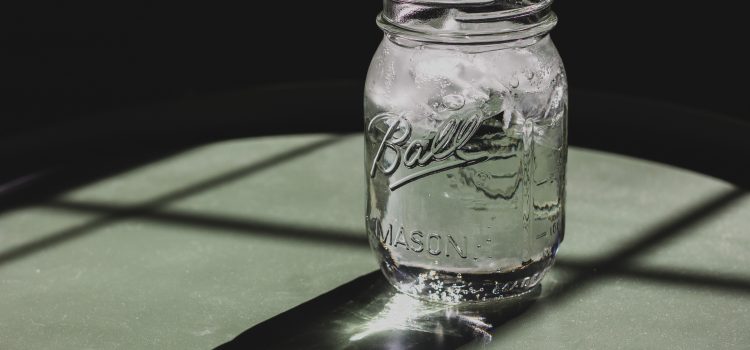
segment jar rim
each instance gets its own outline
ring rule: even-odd
[[[536,13],[544,10],[550,7],[554,0],[522,0],[528,4],[497,11],[476,13],[476,17],[474,13],[465,13],[461,14],[460,20],[468,21],[477,20],[488,18],[499,20],[512,18]],[[453,7],[476,8],[488,7],[504,3],[507,6],[511,6],[513,2],[506,0],[385,0],[386,8],[388,3],[398,3],[427,6],[432,7]]]
[[[377,18],[377,24],[385,33],[415,41],[456,44],[481,44],[514,41],[543,35],[550,31],[557,24],[557,17],[551,9],[552,0],[385,0],[383,10]]]

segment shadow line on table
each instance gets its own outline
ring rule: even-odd
[[[696,271],[659,269],[648,267],[632,267],[624,264],[631,258],[647,249],[652,249],[670,239],[677,238],[679,232],[703,220],[747,194],[744,190],[733,190],[722,194],[699,206],[695,206],[678,218],[660,224],[642,235],[630,245],[622,248],[617,252],[595,259],[581,259],[561,258],[555,263],[556,267],[579,272],[578,282],[595,275],[613,275],[637,277],[655,281],[660,281],[689,285],[741,291],[750,291],[750,281],[714,273],[710,274]],[[314,243],[336,244],[357,247],[367,247],[366,233],[336,228],[313,228],[309,226],[298,226],[255,219],[239,218],[221,215],[203,214],[176,210],[149,208],[135,208],[131,216],[139,219],[181,225],[197,226],[222,230],[230,234],[247,234],[255,236],[267,236],[282,239],[302,240]],[[111,215],[121,215],[133,209],[124,205],[118,205],[100,202],[64,201],[51,201],[44,206],[60,210]]]
[[[393,341],[397,345],[429,346],[433,348],[452,348],[476,341],[487,341],[500,334],[498,325],[509,322],[532,306],[532,302],[524,304],[523,310],[505,309],[496,313],[462,313],[455,310],[441,309],[419,319],[420,326],[409,325],[388,329],[384,333],[376,331],[356,340],[357,333],[341,331],[337,334],[318,333],[324,329],[318,325],[341,323],[339,317],[353,317],[361,322],[359,333],[367,332],[368,322],[375,320],[395,299],[391,289],[386,289],[378,279],[370,275],[364,280],[372,286],[363,285],[362,279],[353,284],[358,288],[376,288],[376,293],[356,295],[357,300],[345,299],[351,289],[348,284],[331,292],[335,297],[322,296],[256,326],[238,336],[236,346],[253,342],[291,348],[318,338],[321,346],[352,339],[366,349],[366,344],[380,344]],[[745,191],[733,190],[718,195],[702,204],[694,206],[675,219],[659,224],[623,248],[600,259],[586,260],[559,259],[558,268],[574,271],[572,277],[562,280],[544,300],[544,305],[581,292],[581,288],[597,279],[609,276],[628,276],[662,282],[746,292],[750,291],[750,281],[714,275],[699,275],[676,271],[632,268],[625,265],[634,257],[678,238],[678,233],[714,215],[744,195]],[[241,220],[211,215],[158,210],[159,206],[120,206],[103,203],[85,203],[58,201],[49,203],[49,208],[103,214],[100,218],[52,237],[57,240],[63,240],[123,218],[136,218],[178,224],[195,225],[239,231],[253,235],[265,232],[275,237],[331,242],[366,247],[366,239],[362,233],[328,229],[311,229],[245,219]],[[323,310],[313,323],[304,324],[308,329],[300,335],[292,337],[287,333],[290,320],[309,316],[313,310]],[[8,255],[4,254],[0,259],[0,263],[5,262]],[[423,325],[433,325],[436,329],[430,330]],[[372,300],[380,300],[376,306]],[[358,341],[368,338],[365,343]],[[334,338],[325,338],[325,334]]]
[[[360,232],[336,228],[315,228],[310,225],[298,226],[288,224],[257,219],[240,218],[222,215],[216,215],[168,209],[150,210],[146,209],[138,212],[136,219],[177,225],[196,226],[217,230],[221,233],[272,237],[280,239],[302,240],[314,243],[336,244],[349,246],[368,247],[365,231]],[[115,213],[123,213],[130,210],[128,206],[111,204],[103,202],[64,201],[58,200],[45,203],[43,207],[58,210],[109,215]]]
[[[345,139],[347,137],[338,135],[313,142],[270,156],[265,159],[205,180],[200,181],[143,203],[124,207],[120,210],[108,212],[103,216],[92,220],[86,223],[67,229],[49,234],[45,237],[22,245],[0,253],[0,266],[12,261],[58,245],[89,233],[93,230],[124,219],[140,216],[172,202],[192,196],[210,189],[273,167],[311,153],[325,147]]]
[[[651,282],[694,288],[704,288],[731,292],[750,293],[750,279],[713,272],[705,272],[682,268],[678,269],[673,269],[650,266],[637,267],[629,266],[616,266],[603,271],[599,269],[599,264],[595,261],[580,259],[558,258],[554,265],[554,269],[567,270],[582,273],[598,274],[598,278],[617,277],[633,278]]]
[[[602,276],[618,272],[629,272],[624,267],[636,257],[647,253],[676,239],[690,227],[700,223],[718,213],[746,195],[748,193],[741,189],[733,189],[717,194],[712,198],[690,208],[677,217],[661,223],[646,231],[631,243],[611,253],[606,254],[597,259],[593,259],[589,264],[589,269],[579,269],[578,273],[563,284],[548,298],[552,301],[558,301],[585,288],[593,281]],[[741,289],[747,286],[746,282],[738,281],[724,281],[720,279],[713,279],[709,281],[719,286],[737,287]],[[700,281],[702,276],[694,276],[690,279],[688,276],[664,274],[660,277],[671,280]],[[641,277],[653,278],[659,275],[658,273],[646,273]],[[569,263],[568,268],[576,265]]]
[[[709,202],[707,207],[694,208],[680,218],[660,225],[646,234],[612,258],[601,258],[587,259],[559,257],[554,267],[570,271],[574,271],[580,275],[576,278],[599,276],[616,276],[640,278],[655,282],[743,292],[750,292],[750,280],[720,274],[683,269],[661,269],[654,267],[635,267],[626,265],[627,257],[637,253],[646,248],[652,248],[670,238],[679,231],[699,222],[703,215],[708,216],[737,199],[742,191],[732,192]],[[213,229],[212,234],[235,234],[271,237],[273,238],[367,248],[366,233],[336,228],[313,228],[309,225],[298,226],[261,220],[181,211],[172,209],[141,210],[132,218],[162,223],[203,227]],[[44,206],[57,210],[114,215],[126,213],[129,207],[101,202],[61,201],[53,201]]]
[[[454,349],[469,343],[490,343],[494,337],[502,336],[505,328],[501,326],[524,315],[527,310],[554,307],[567,297],[581,293],[592,281],[620,272],[662,282],[675,282],[681,284],[721,287],[748,292],[749,281],[711,278],[654,270],[643,273],[633,269],[625,268],[625,264],[637,256],[646,253],[679,237],[679,233],[715,214],[746,194],[740,189],[719,194],[689,209],[677,218],[659,224],[625,247],[601,258],[583,262],[561,261],[559,267],[576,270],[574,274],[558,283],[538,307],[533,307],[542,287],[537,288],[534,296],[522,302],[498,303],[506,308],[495,311],[483,306],[467,311],[448,306],[434,308],[395,303],[398,294],[387,288],[387,284],[377,271],[357,279],[248,329],[230,341],[219,346],[217,350],[240,349],[258,347],[282,349],[306,348],[315,349],[338,348],[368,349],[389,348],[411,349],[415,348]],[[419,310],[428,308],[426,314]]]

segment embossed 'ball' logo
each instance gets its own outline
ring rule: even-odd
[[[368,138],[378,146],[370,168],[370,177],[374,177],[378,171],[387,176],[392,175],[402,165],[407,168],[426,167],[426,169],[414,172],[402,178],[392,181],[389,187],[394,190],[412,181],[435,173],[462,166],[478,163],[487,159],[487,154],[483,152],[467,152],[463,148],[476,133],[485,118],[478,114],[465,119],[451,118],[445,120],[437,127],[436,132],[430,133],[427,138],[411,138],[413,128],[409,120],[403,116],[390,112],[384,112],[373,117],[367,127]],[[437,163],[428,167],[433,162]]]

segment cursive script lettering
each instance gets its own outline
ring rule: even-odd
[[[370,168],[370,177],[374,177],[378,171],[387,176],[391,175],[402,165],[407,168],[424,167],[434,162],[442,162],[442,164],[433,166],[428,169],[420,171],[393,182],[390,187],[393,190],[413,180],[448,169],[479,162],[488,158],[484,152],[479,152],[472,154],[463,149],[479,128],[484,120],[481,115],[477,114],[465,119],[450,118],[439,124],[435,132],[428,134],[426,138],[420,138],[410,139],[413,128],[411,124],[404,116],[388,112],[374,116],[367,127],[368,136],[372,137],[378,129],[385,130],[381,139],[375,141],[379,144]],[[388,151],[390,156],[385,156]]]

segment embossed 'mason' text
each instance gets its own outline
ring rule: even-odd
[[[391,223],[386,226],[382,224],[380,219],[376,218],[371,218],[368,223],[370,226],[370,233],[383,245],[395,248],[399,248],[419,254],[428,254],[434,256],[438,256],[442,255],[449,257],[452,255],[465,259],[467,258],[468,248],[468,240],[466,236],[455,236],[450,234],[426,233],[419,230],[407,230],[402,226],[396,231]]]

